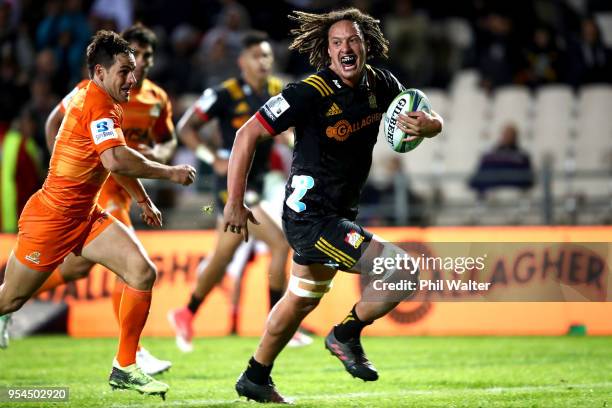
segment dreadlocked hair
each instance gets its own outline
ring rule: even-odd
[[[287,17],[300,25],[289,32],[295,37],[289,47],[290,50],[296,50],[301,53],[309,54],[309,63],[318,70],[322,69],[329,65],[331,61],[328,52],[328,32],[331,26],[340,20],[348,20],[357,23],[364,37],[367,49],[368,59],[376,57],[388,58],[389,42],[384,36],[379,26],[380,20],[374,18],[355,8],[348,8],[321,14],[315,14],[299,11],[295,11]]]

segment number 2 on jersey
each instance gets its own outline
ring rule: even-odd
[[[298,175],[294,175],[292,178],[291,187],[295,189],[289,196],[286,200],[287,206],[296,212],[303,212],[306,208],[306,204],[300,201],[304,197],[308,190],[314,186],[314,179],[310,176]]]

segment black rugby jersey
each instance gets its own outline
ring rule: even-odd
[[[294,125],[296,137],[290,178],[287,182],[283,218],[291,220],[312,220],[324,216],[335,215],[355,220],[360,194],[371,167],[373,146],[376,142],[380,121],[389,104],[405,87],[388,71],[366,65],[365,72],[360,84],[354,88],[347,86],[329,67],[297,83],[289,84],[280,95],[271,98],[259,111],[256,116],[271,134],[277,134]]]
[[[206,89],[195,103],[195,111],[202,120],[206,122],[218,117],[222,138],[222,153],[228,158],[233,145],[237,130],[271,97],[276,95],[282,90],[282,83],[278,78],[270,77],[263,93],[258,95],[242,78],[232,78],[215,87]],[[260,193],[263,187],[263,179],[269,168],[270,154],[274,142],[271,138],[259,143],[255,155],[247,183],[248,188]],[[226,176],[216,175],[216,190],[226,190],[227,186]]]

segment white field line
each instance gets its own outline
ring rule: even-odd
[[[500,387],[481,388],[449,389],[419,390],[404,390],[372,392],[360,392],[336,394],[324,394],[314,395],[310,394],[302,396],[285,396],[299,404],[300,400],[304,402],[322,400],[326,401],[347,399],[381,397],[400,397],[414,395],[446,395],[469,394],[492,394],[557,391],[560,389],[583,389],[612,387],[612,382],[602,382],[598,383],[584,383],[578,384],[564,383],[536,386]],[[153,402],[155,397],[150,397],[146,402],[146,407],[193,406],[204,406],[225,405],[236,403],[238,399],[203,399],[173,400],[170,393],[166,402],[160,401],[157,403]],[[142,407],[144,403],[123,404],[109,404],[113,408]],[[239,401],[245,401],[244,398]]]

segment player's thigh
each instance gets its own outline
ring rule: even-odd
[[[155,269],[145,250],[133,231],[114,219],[109,225],[92,240],[85,245],[81,253],[82,257],[92,262],[101,264],[125,279],[129,275],[133,273],[139,273],[147,269]]]
[[[95,264],[95,263],[81,256],[78,256],[71,252],[65,259],[63,263],[59,266],[62,276],[66,281],[70,281],[82,278],[88,275],[91,269]]]
[[[367,242],[361,256],[358,261],[349,272],[354,273],[364,273],[368,274],[372,272],[377,263],[383,264],[385,259],[392,259],[394,264],[398,256],[402,259],[408,255],[402,248],[376,235],[373,235],[369,242]]]
[[[330,289],[332,285],[332,281],[338,270],[319,264],[312,264],[304,265],[293,262],[292,269],[287,292],[290,300],[306,307],[315,306],[320,300]]]
[[[53,271],[43,272],[32,269],[21,263],[15,256],[12,251],[7,262],[2,290],[2,299],[27,299],[43,284]]]
[[[262,207],[258,205],[252,208],[253,214],[260,224],[259,225],[251,223],[249,226],[249,232],[257,239],[262,241],[267,244],[270,248],[280,246],[289,250],[289,246],[280,226],[277,225],[272,218]]]

